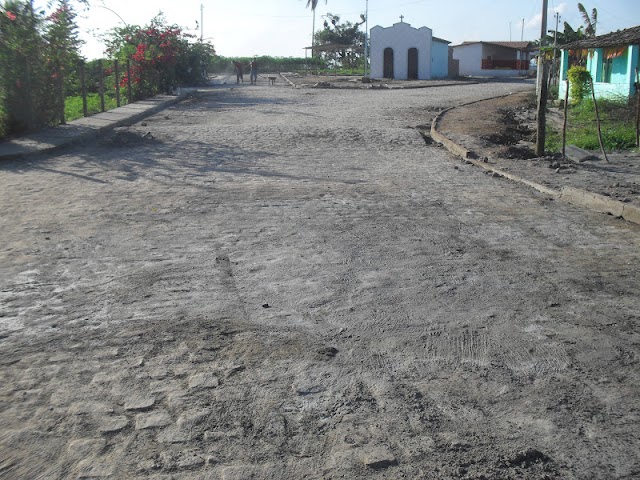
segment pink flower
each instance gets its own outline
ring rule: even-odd
[[[6,15],[9,19],[9,20],[14,21],[17,19],[17,16],[11,12],[7,10]]]

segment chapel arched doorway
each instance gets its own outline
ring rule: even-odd
[[[385,78],[394,79],[394,52],[392,48],[385,48],[384,51],[383,74],[383,77]]]
[[[418,52],[417,48],[410,48],[408,51],[408,80],[418,80]]]

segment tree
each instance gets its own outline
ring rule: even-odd
[[[315,33],[314,37],[316,46],[329,45],[339,45],[344,47],[332,52],[323,52],[321,55],[327,60],[332,60],[341,66],[352,68],[357,67],[361,57],[361,52],[363,48],[365,40],[365,36],[363,32],[359,31],[359,27],[364,23],[364,15],[361,15],[361,22],[356,23],[348,22],[340,23],[340,16],[328,13],[327,18],[324,23],[324,28]],[[333,58],[329,57],[333,54]]]
[[[40,33],[43,21],[42,16],[35,12],[29,3],[21,1],[13,0],[0,5],[0,96],[3,104],[5,129],[8,133],[25,131],[34,128],[38,122],[35,112],[35,107],[41,91],[39,79],[43,76],[43,58],[44,42]]]
[[[136,97],[146,97],[161,92],[170,92],[177,84],[193,83],[201,79],[214,53],[213,46],[204,42],[188,43],[194,36],[183,32],[177,25],[168,25],[162,13],[158,13],[146,27],[131,25],[114,28],[106,40],[108,53],[111,58],[117,59],[124,65],[129,59],[131,63],[131,79],[126,73],[120,84],[125,87],[130,80]]]
[[[596,35],[596,29],[598,13],[596,8],[593,8],[592,12],[590,17],[585,7],[584,7],[582,3],[578,3],[578,9],[583,17],[584,27],[584,34],[586,38],[595,37]]]
[[[51,124],[59,120],[64,122],[64,109],[65,85],[70,79],[70,73],[74,71],[80,59],[79,50],[82,42],[78,37],[78,28],[75,22],[76,14],[72,6],[68,0],[58,0],[58,5],[54,12],[48,17],[44,31],[44,37],[46,44],[45,64],[50,73],[48,90],[57,93],[48,97],[52,113]]]
[[[568,22],[564,22],[564,32],[557,32],[557,41],[558,45],[562,45],[574,42],[585,38],[584,32],[584,28],[585,27],[581,26],[575,31]],[[549,34],[552,34],[551,30]]]
[[[75,60],[79,57],[78,50],[80,43],[77,37],[77,29],[73,4],[87,5],[87,0],[51,0],[47,2],[47,9],[54,12],[47,16],[43,9],[34,9],[32,1],[18,0],[8,0],[0,3],[0,133],[18,133],[58,123],[62,115],[62,83],[66,73],[74,67]]]
[[[306,8],[311,7],[312,10],[315,11],[318,3],[318,0],[308,0],[307,3]],[[327,0],[325,0],[325,5],[327,2]]]

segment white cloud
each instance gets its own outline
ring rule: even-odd
[[[556,13],[560,13],[558,14],[562,15],[566,12],[568,8],[568,4],[564,2],[562,3],[561,3],[554,8],[553,8],[552,12],[555,14]]]
[[[538,29],[538,31],[541,27],[542,21],[542,14],[537,14],[526,22],[525,27],[525,28],[530,29]]]
[[[568,9],[568,4],[565,2],[563,2],[549,10],[548,14],[547,23],[548,28],[551,28],[552,21],[556,13],[558,13],[562,16]],[[530,18],[525,24],[525,28],[530,29],[540,30],[542,22],[542,15],[543,14],[539,13]]]

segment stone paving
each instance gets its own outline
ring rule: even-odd
[[[567,205],[514,183],[484,175],[438,146],[427,146],[415,127],[428,124],[441,108],[531,85],[486,84],[397,91],[356,91],[259,87],[216,87],[101,139],[59,153],[0,163],[0,475],[4,478],[156,478],[160,479],[333,478],[615,478],[638,474],[637,385],[640,231],[637,226]]]

